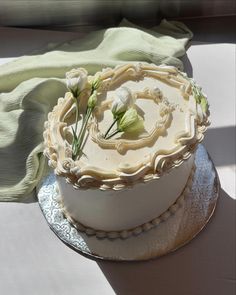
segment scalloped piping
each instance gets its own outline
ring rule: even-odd
[[[177,212],[182,206],[191,189],[193,181],[196,167],[194,162],[186,185],[183,191],[177,199],[174,204],[173,204],[163,213],[159,216],[155,218],[150,221],[131,229],[118,231],[104,231],[93,229],[94,228],[84,226],[83,224],[72,218],[68,212],[63,205],[62,198],[58,201],[62,212],[64,216],[78,231],[83,232],[89,236],[95,236],[98,238],[118,239],[118,238],[122,239],[126,239],[132,236],[136,236],[142,233],[142,232],[146,232],[156,227],[161,223],[166,221],[169,217]]]
[[[148,135],[141,137],[143,138],[137,139],[134,143],[132,140],[128,140],[120,139],[121,140],[114,139],[108,140],[110,141],[105,140],[99,130],[98,123],[95,114],[95,120],[90,123],[90,131],[92,140],[98,144],[102,149],[111,148],[115,149],[122,154],[126,152],[130,149],[142,148],[149,145],[153,140],[158,138],[166,129],[166,125],[168,125],[171,116],[171,112],[174,108],[169,105],[166,100],[163,99],[163,95],[162,93],[157,96],[154,92],[147,88],[142,91],[137,91],[133,93],[136,99],[143,98],[150,100],[152,100],[160,106],[159,114],[160,118],[155,122],[154,126]],[[111,105],[112,101],[107,100],[101,104],[100,108],[96,113],[101,113]]]
[[[94,187],[104,190],[112,189],[119,190],[135,184],[141,181],[146,182],[153,179],[158,178],[165,172],[182,164],[195,150],[199,142],[201,142],[207,127],[210,123],[207,117],[201,123],[195,117],[193,122],[193,114],[190,115],[190,119],[193,125],[194,121],[196,125],[184,134],[182,138],[177,139],[181,146],[181,140],[184,144],[176,151],[165,151],[161,154],[156,154],[154,159],[150,162],[144,163],[142,167],[133,173],[120,173],[122,174],[106,177],[105,173],[103,179],[99,177],[104,172],[95,170],[91,167],[83,170],[83,174],[77,168],[76,162],[71,159],[71,147],[63,138],[66,132],[67,124],[64,122],[60,122],[62,114],[65,114],[70,108],[71,101],[67,94],[66,98],[60,98],[53,110],[48,116],[48,120],[45,124],[44,138],[45,148],[44,153],[49,159],[49,164],[54,170],[55,174],[60,175],[65,177],[67,182],[71,183],[74,188],[86,189]],[[173,67],[163,67],[151,64],[140,63],[136,64],[129,64],[113,68],[106,68],[102,71],[103,79],[105,80],[110,78],[115,81],[119,80],[123,72],[127,71],[130,75],[139,74],[143,71],[150,73],[150,72],[160,70],[157,74],[160,79],[165,81],[180,89],[181,93],[188,95],[191,91],[191,85],[181,76],[177,76],[177,69]],[[155,163],[156,172],[153,174],[153,167],[149,166]],[[50,127],[55,131],[56,135],[50,133]],[[60,115],[57,119],[56,112],[60,110]],[[111,83],[106,81],[105,88]],[[195,134],[191,135],[193,129]],[[173,81],[173,76],[177,80]],[[181,84],[184,80],[185,84]],[[91,171],[94,176],[91,176]]]

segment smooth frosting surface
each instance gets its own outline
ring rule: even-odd
[[[44,135],[46,147],[44,152],[49,158],[49,164],[54,168],[57,175],[65,176],[68,181],[78,188],[98,187],[102,190],[112,189],[119,190],[138,182],[147,181],[159,177],[172,168],[180,165],[186,159],[190,157],[198,143],[203,139],[203,135],[209,122],[207,116],[203,116],[198,107],[192,92],[191,83],[176,68],[168,66],[160,66],[144,63],[132,63],[111,69],[107,67],[100,73],[102,85],[98,92],[98,103],[88,127],[89,134],[83,151],[85,155],[74,162],[71,157],[71,144],[72,134],[71,127],[74,122],[74,108],[70,93],[65,94],[65,98],[59,99],[58,104],[49,115],[48,120],[45,125],[46,129]],[[103,135],[112,120],[111,105],[116,96],[116,91],[122,87],[127,87],[136,98],[135,107],[140,116],[144,119],[145,132],[138,134],[121,134],[109,140],[104,140]],[[86,92],[81,100],[80,107],[83,112],[86,98]]]
[[[58,176],[57,179],[64,209],[74,220],[78,221],[85,226],[96,230],[107,231],[117,231],[130,230],[154,219],[160,217],[161,214],[168,210],[171,206],[182,193],[188,181],[193,166],[194,156],[193,155],[181,165],[167,173],[158,179],[154,179],[146,183],[138,183],[133,187],[118,191],[110,190],[101,191],[96,189],[78,190],[73,189],[70,183],[67,183],[63,177]]]

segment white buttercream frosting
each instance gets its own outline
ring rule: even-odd
[[[194,154],[188,160],[178,167],[172,170],[161,177],[147,182],[137,183],[132,187],[117,191],[109,190],[104,191],[95,189],[79,190],[74,190],[70,183],[66,182],[64,177],[57,176],[60,194],[63,200],[63,204],[64,208],[74,220],[78,221],[85,226],[96,230],[109,231],[114,231],[129,230],[152,220],[158,217],[170,207],[182,193],[185,187],[193,166]]]
[[[133,235],[138,235],[142,233],[150,230],[154,228],[160,224],[160,223],[164,222],[170,217],[177,212],[179,208],[181,208],[185,200],[188,196],[193,181],[195,170],[195,165],[193,165],[189,178],[182,193],[180,195],[175,202],[171,204],[166,211],[162,211],[162,214],[155,217],[144,223],[139,223],[138,226],[126,229],[127,225],[121,230],[114,230],[113,226],[111,231],[107,231],[86,226],[78,221],[78,216],[76,218],[72,217],[71,211],[68,210],[63,201],[65,198],[61,197],[59,201],[62,211],[64,215],[68,220],[70,222],[80,231],[84,232],[88,235],[94,235],[98,238],[104,238],[115,239],[120,238],[125,239],[130,237]],[[132,210],[136,212],[132,217],[128,214],[129,220],[135,220],[136,214],[139,214],[139,211],[135,211],[134,205]],[[139,200],[137,196],[134,204],[138,203]],[[122,205],[127,205],[125,200]],[[112,211],[110,216],[114,217]],[[79,204],[76,201],[77,209]],[[80,216],[78,211],[76,215]],[[146,200],[146,204],[148,204],[148,200]],[[112,225],[114,220],[112,217]],[[123,218],[123,211],[121,215]],[[145,196],[141,196],[142,199]],[[148,215],[145,217],[148,218]]]
[[[209,123],[207,114],[203,114],[193,94],[191,84],[187,78],[174,67],[161,66],[145,63],[130,63],[114,68],[106,68],[95,74],[100,75],[101,85],[97,92],[97,105],[87,128],[88,134],[82,156],[76,160],[72,160],[72,152],[71,148],[72,136],[71,128],[74,124],[75,118],[75,111],[71,93],[66,93],[65,97],[58,100],[58,104],[49,115],[45,127],[44,137],[45,141],[45,153],[49,159],[49,165],[54,168],[58,181],[65,208],[72,218],[91,228],[108,231],[116,230],[123,230],[138,226],[165,212],[176,200],[183,190],[189,177],[197,144],[203,139],[203,135]],[[108,140],[104,138],[104,134],[113,121],[112,107],[121,95],[127,101],[131,94],[135,108],[144,121],[144,132],[136,134],[121,133]],[[88,94],[85,90],[80,100],[80,110],[85,111]],[[94,76],[89,76],[90,81]]]

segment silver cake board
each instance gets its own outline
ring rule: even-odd
[[[126,239],[118,238],[117,239],[99,238],[95,236],[89,236],[85,233],[78,231],[64,216],[58,202],[59,198],[56,180],[54,173],[52,172],[43,179],[37,189],[37,194],[40,207],[50,227],[59,238],[69,246],[78,251],[91,257],[109,260],[124,261],[146,260],[164,255],[181,247],[192,240],[203,228],[207,223],[213,214],[217,201],[219,195],[220,185],[219,179],[213,163],[203,145],[199,145],[196,152],[195,161],[196,168],[193,179],[192,187],[181,208],[164,222],[151,229],[136,236],[132,236]]]

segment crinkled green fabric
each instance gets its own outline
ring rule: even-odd
[[[118,27],[100,30],[89,33],[84,39],[76,39],[66,43],[55,45],[53,49],[40,54],[35,54],[21,57],[12,62],[0,66],[0,201],[20,201],[36,187],[47,167],[47,162],[43,155],[43,148],[42,137],[44,122],[47,118],[47,114],[57,102],[58,98],[64,95],[66,89],[64,77],[66,71],[76,67],[85,67],[90,75],[107,66],[112,67],[119,64],[135,61],[144,61],[159,64],[163,63],[176,66],[182,70],[182,63],[179,58],[185,54],[185,48],[188,42],[192,37],[192,33],[183,23],[163,20],[159,25],[149,29],[140,28],[124,19]]]

